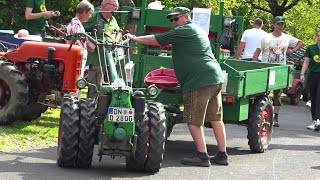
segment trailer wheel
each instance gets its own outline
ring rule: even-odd
[[[126,158],[126,167],[128,170],[143,171],[145,167],[145,164],[147,156],[148,149],[148,145],[149,125],[149,120],[147,114],[144,114],[146,115],[142,117],[136,121],[135,132],[136,137],[137,135],[137,140],[135,153],[131,155],[132,156]]]
[[[21,120],[22,119],[24,121],[31,121],[36,119],[40,117],[42,114],[43,113],[48,109],[48,106],[46,106],[42,104],[34,102],[35,103],[30,104],[22,114]]]
[[[248,139],[248,143],[250,147],[250,150],[255,153],[262,153],[266,151],[269,145],[270,139],[271,141],[273,126],[273,108],[272,104],[267,96],[259,96],[261,97],[257,97],[254,103],[250,109],[249,116],[248,129],[247,127],[248,133],[247,137]]]
[[[158,103],[149,103],[148,105],[149,129],[149,135],[148,144],[149,144],[147,160],[145,166],[145,170],[148,172],[158,172],[161,167],[165,150],[166,132],[166,119],[164,107],[162,104]]]
[[[97,134],[96,132],[97,126],[97,121],[95,117],[95,105],[92,99],[80,99],[79,103],[80,119],[80,127],[79,146],[78,153],[76,162],[76,166],[82,168],[87,168],[91,167],[93,152]]]
[[[295,105],[299,104],[301,97],[301,96],[303,92],[303,88],[301,84],[297,84],[295,88],[295,90],[294,94],[293,94],[289,96],[290,98],[290,103],[291,105]]]
[[[58,155],[58,159],[57,162],[60,167],[74,167],[75,165],[76,160],[78,152],[78,148],[79,142],[78,144],[79,134],[79,114],[78,101],[73,98],[69,95],[65,95],[63,98],[61,109],[59,126],[58,143],[58,147],[57,151]]]
[[[28,86],[25,81],[23,74],[19,71],[17,69],[11,62],[0,61],[0,124],[7,125],[11,124],[18,119],[21,118],[21,114],[23,110],[26,106],[29,100],[28,95]]]

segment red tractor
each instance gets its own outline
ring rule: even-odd
[[[56,107],[61,104],[61,102],[65,93],[75,92],[75,95],[78,90],[76,83],[80,76],[83,52],[82,54],[82,48],[75,46],[70,47],[66,44],[30,41],[25,41],[17,49],[6,52],[0,52],[0,125],[12,124],[15,120],[21,120],[30,121],[40,117],[42,113],[46,111],[48,107]]]

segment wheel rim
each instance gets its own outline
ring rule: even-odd
[[[270,129],[272,125],[271,118],[272,120],[271,116],[270,109],[266,107],[263,111],[262,114],[260,121],[260,137],[261,141],[263,141],[267,139],[268,139],[270,133]]]
[[[11,96],[11,92],[10,88],[6,82],[2,80],[0,80],[0,110],[7,106],[7,105],[10,100]]]

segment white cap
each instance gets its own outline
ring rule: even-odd
[[[24,37],[28,37],[29,35],[29,34],[28,30],[24,29],[20,29],[18,32],[18,35],[17,35],[19,38]]]
[[[156,1],[149,3],[147,8],[150,9],[161,10],[165,7],[161,4],[161,1],[156,0]]]

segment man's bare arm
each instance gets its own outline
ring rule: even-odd
[[[238,45],[238,50],[236,54],[236,60],[239,60],[240,56],[242,53],[245,47],[245,42],[240,42],[239,47]]]
[[[257,48],[253,56],[253,59],[252,60],[257,62],[260,54],[261,53],[261,49],[259,48]]]
[[[156,39],[154,35],[145,35],[147,36],[142,36],[129,38],[134,42],[136,42],[140,44],[148,45],[161,46]]]

